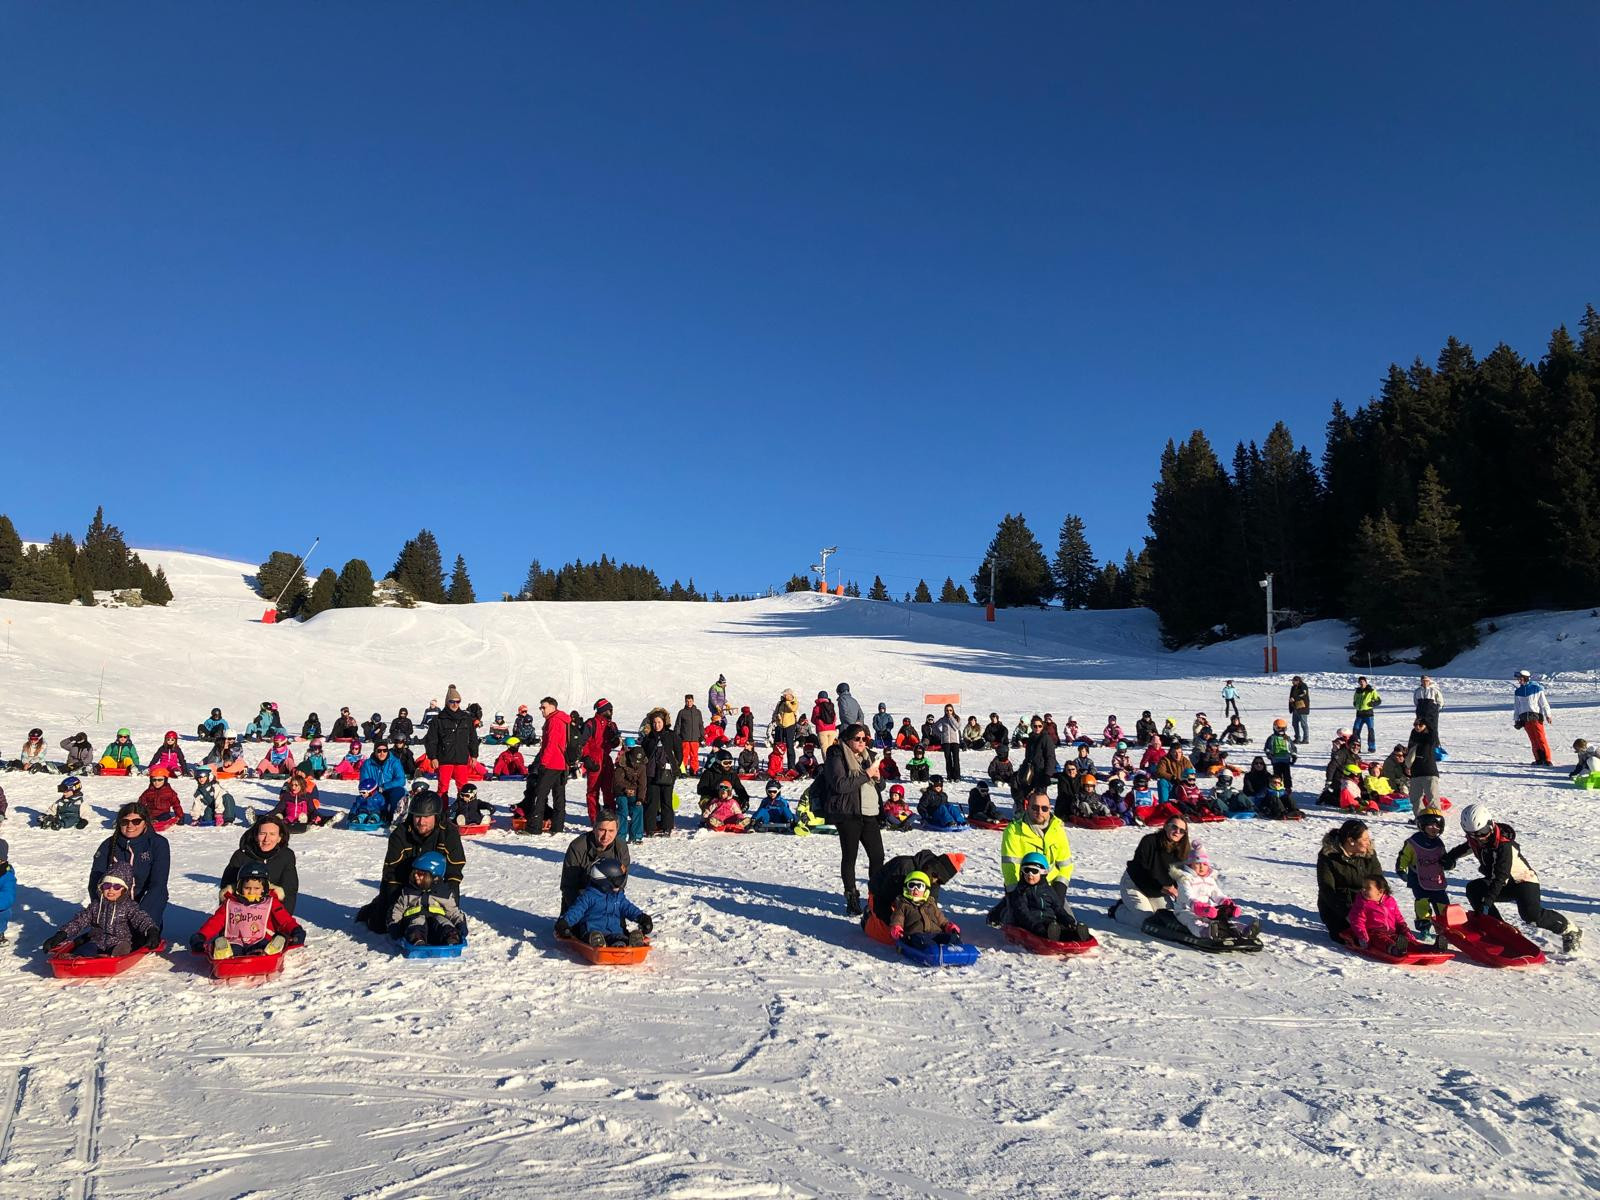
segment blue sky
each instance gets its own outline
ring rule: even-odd
[[[1536,358],[1550,329],[1600,299],[1595,5],[1344,6],[663,4],[5,5],[0,10],[0,391],[13,444],[0,501],[26,538],[84,527],[97,502],[137,543],[256,559],[324,537],[314,568],[360,555],[381,571],[422,524],[468,560],[481,596],[517,587],[532,556],[550,564],[603,552],[731,592],[779,584],[833,543],[845,578],[882,574],[894,592],[973,571],[1001,514],[1022,510],[1049,551],[1064,513],[1083,514],[1097,553],[1118,557],[1142,537],[1160,447],[1202,425],[1225,454],[1281,417],[1317,454],[1330,401],[1371,396],[1388,362],[1432,355],[1452,332],[1485,353],[1499,339]]]

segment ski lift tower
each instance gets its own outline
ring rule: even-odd
[[[819,574],[820,584],[819,590],[824,593],[828,592],[826,571],[828,558],[838,552],[838,547],[823,547],[819,553],[820,562],[811,565],[811,569]]]

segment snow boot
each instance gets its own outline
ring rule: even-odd
[[[1582,932],[1577,926],[1569,924],[1567,929],[1562,933],[1563,953],[1572,954],[1577,952],[1582,940]]]
[[[861,916],[863,911],[858,890],[851,889],[845,892],[846,910],[848,916]]]

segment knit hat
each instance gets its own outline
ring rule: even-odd
[[[611,703],[608,699],[602,698],[595,701],[594,710],[597,713],[608,711],[612,709]]]
[[[1186,865],[1191,867],[1201,864],[1210,865],[1209,856],[1202,842],[1196,841],[1191,844],[1190,851],[1186,859]]]
[[[462,697],[456,686],[452,683],[447,688],[445,699],[446,704],[454,701],[458,703],[462,701]]]

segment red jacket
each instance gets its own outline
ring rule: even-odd
[[[815,701],[811,714],[812,723],[817,731],[832,731],[838,729],[837,711],[831,700],[826,702],[822,697]],[[826,714],[831,712],[833,719],[829,720],[824,719]],[[828,706],[827,713],[824,713],[823,706],[825,702]]]
[[[267,894],[270,901],[268,925],[272,932],[286,937],[300,928],[294,917],[283,906],[277,894],[269,888]],[[227,900],[223,901],[215,913],[199,929],[199,938],[208,943],[224,933],[227,914]]]
[[[496,777],[508,775],[526,775],[525,761],[519,751],[513,747],[502,752],[496,759],[493,772]]]
[[[566,712],[558,709],[545,719],[541,740],[541,746],[537,761],[541,768],[565,771],[567,767],[566,750],[569,735],[570,717]]]
[[[183,809],[175,789],[169,784],[160,788],[148,787],[140,796],[138,802],[145,811],[152,827],[158,831],[163,830],[181,821],[183,814]]]
[[[609,753],[618,743],[620,739],[613,721],[604,715],[598,713],[587,723],[589,732],[580,749],[581,759],[586,763],[593,763],[602,768],[609,760]]]

